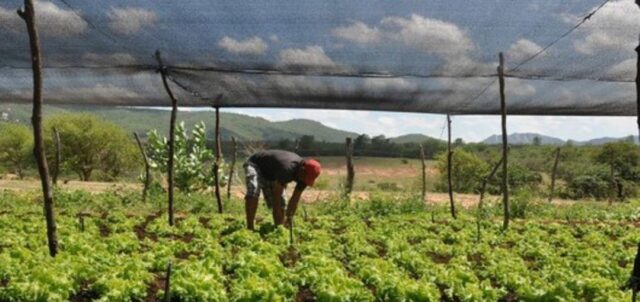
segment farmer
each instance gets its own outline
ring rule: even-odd
[[[254,230],[254,221],[261,190],[265,199],[268,208],[272,209],[274,222],[277,225],[288,224],[295,213],[298,204],[302,193],[307,186],[312,186],[320,173],[321,169],[320,163],[313,159],[304,159],[294,153],[281,150],[267,150],[258,152],[249,157],[244,165],[246,186],[246,216],[248,229]],[[287,208],[285,201],[286,197],[285,189],[288,183],[293,181],[297,183]],[[284,211],[286,206],[286,218]]]

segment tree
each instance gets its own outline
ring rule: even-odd
[[[54,126],[58,129],[61,139],[61,169],[76,173],[82,181],[90,180],[95,171],[101,171],[106,179],[115,179],[125,171],[133,169],[139,162],[139,156],[134,143],[124,130],[114,123],[103,120],[89,114],[61,114],[45,120],[45,141],[48,161],[53,161],[55,157],[52,136]]]
[[[300,150],[308,152],[312,150],[314,146],[315,141],[315,137],[311,135],[304,135],[299,138],[299,150]]]
[[[360,134],[362,135],[357,136],[355,140],[354,141],[354,150],[356,150],[360,151],[366,149],[369,144],[370,144],[371,140],[369,136],[365,134]]]
[[[212,150],[206,148],[206,129],[205,124],[201,122],[195,125],[190,138],[185,128],[184,122],[181,122],[176,128],[174,157],[175,185],[178,189],[184,192],[190,192],[201,191],[214,186],[214,169],[211,168],[214,157]],[[152,130],[148,134],[147,152],[151,168],[164,174],[167,172],[168,154],[168,138],[160,136],[156,130]],[[226,166],[221,161],[219,172],[221,186],[226,185],[228,174],[224,172]]]
[[[452,164],[452,185],[453,191],[457,192],[466,193],[475,192],[479,190],[483,179],[489,171],[489,165],[472,153],[469,152],[462,149],[458,149],[453,153]],[[447,164],[447,158],[446,153],[441,153],[437,158],[437,167],[440,174],[440,184],[437,186],[442,190],[446,190]]]
[[[608,165],[615,173],[624,179],[631,180],[636,178],[636,171],[639,164],[640,156],[638,149],[638,147],[631,142],[627,141],[617,141],[619,142],[608,143],[604,145],[596,155],[595,158],[597,162]]]
[[[2,123],[0,126],[0,133],[3,133],[0,137],[0,165],[13,171],[20,179],[24,178],[24,170],[33,165],[33,135],[29,127],[23,125],[6,123]]]
[[[541,138],[539,136],[535,136],[533,139],[533,145],[536,146],[540,146],[541,144]]]

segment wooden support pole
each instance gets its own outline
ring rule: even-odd
[[[163,84],[165,89],[171,100],[172,108],[171,113],[168,145],[168,161],[167,165],[168,181],[168,218],[170,227],[174,225],[174,163],[175,141],[175,126],[177,115],[178,106],[177,104],[177,100],[173,94],[168,84],[167,77],[167,70],[162,61],[160,51],[156,50],[156,58],[158,62]]]
[[[478,209],[482,210],[483,206],[483,202],[487,184],[493,177],[497,172],[498,168],[502,165],[503,159],[501,158],[495,165],[490,172],[483,180],[481,187],[480,196],[479,198]]]
[[[422,144],[419,144],[420,152],[421,163],[422,171],[421,170],[422,178],[422,186],[421,197],[423,202],[425,201],[426,197],[427,188],[426,187],[426,171],[425,154],[424,149]]]
[[[36,161],[41,182],[44,200],[44,208],[47,232],[48,247],[50,256],[55,257],[58,251],[57,228],[55,220],[53,191],[52,193],[50,174],[45,155],[42,122],[42,105],[43,101],[42,90],[43,85],[42,66],[42,62],[39,39],[35,17],[34,0],[24,0],[24,9],[18,10],[18,15],[25,21],[29,37],[33,76],[33,94],[32,123],[34,135],[34,154]]]
[[[508,180],[508,148],[507,125],[507,113],[505,91],[504,66],[504,58],[503,53],[499,53],[499,58],[500,64],[497,69],[499,78],[501,111],[502,141],[502,183],[501,183],[503,198],[503,209],[504,213],[503,230],[508,229],[510,217],[509,191]]]
[[[551,203],[553,199],[555,190],[556,177],[557,173],[557,169],[559,161],[560,153],[561,149],[562,148],[558,147],[555,152],[555,157],[553,166],[552,171],[550,189],[548,200],[549,203]]]
[[[172,264],[170,260],[169,262],[166,271],[166,278],[164,292],[164,297],[163,301],[166,302],[170,302],[171,300],[171,282]]]
[[[639,134],[640,136],[640,36],[639,39],[639,44],[637,48],[636,46],[637,58],[637,62],[636,77],[635,81],[636,85],[636,94],[637,116],[637,122]],[[640,1],[636,1],[636,2],[640,7]]]
[[[353,190],[354,180],[355,175],[352,156],[353,154],[352,140],[349,136],[345,141],[346,153],[347,175],[345,187],[345,197],[349,197]]]
[[[143,185],[142,200],[146,201],[147,196],[149,188],[151,184],[151,179],[150,166],[149,162],[148,157],[140,139],[138,134],[134,131],[134,136],[142,156],[144,162],[145,172],[145,177]]]
[[[55,154],[55,163],[54,170],[52,176],[52,181],[54,186],[58,185],[57,184],[58,177],[60,173],[61,153],[60,135],[56,127],[53,127],[54,136]]]
[[[235,137],[232,137],[232,160],[229,169],[228,181],[227,186],[227,199],[230,200],[231,196],[231,190],[234,174],[235,166],[237,158],[237,142]]]
[[[220,177],[219,173],[221,157],[221,146],[220,129],[220,125],[219,106],[215,106],[215,115],[216,119],[215,124],[215,138],[216,146],[214,168],[213,166],[214,171],[215,191],[215,195],[219,213],[223,213],[223,209],[220,190]]]
[[[448,191],[450,203],[450,208],[451,214],[454,219],[457,219],[457,216],[455,207],[455,203],[453,195],[452,178],[452,162],[453,152],[451,144],[452,135],[451,130],[451,119],[449,113],[446,116],[447,121],[448,137],[447,165],[447,173]]]
[[[634,261],[634,263],[631,275],[626,285],[626,287],[632,291],[632,301],[635,302],[637,298],[637,294],[640,289],[640,244],[638,244],[637,252]]]

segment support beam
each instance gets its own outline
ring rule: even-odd
[[[237,142],[235,137],[232,137],[232,160],[229,169],[228,181],[227,186],[227,199],[230,200],[231,196],[231,190],[234,174],[235,166],[237,158]]]
[[[50,176],[45,154],[42,124],[42,105],[43,101],[42,90],[43,85],[42,66],[42,62],[40,44],[35,17],[34,0],[24,0],[24,9],[18,10],[18,15],[25,21],[29,37],[32,64],[33,78],[33,96],[32,123],[34,135],[34,153],[42,186],[44,201],[44,208],[47,232],[48,247],[50,256],[55,257],[58,251],[57,229],[55,220],[53,192],[52,192]]]
[[[346,142],[346,155],[347,171],[347,175],[345,187],[345,197],[349,197],[353,190],[354,180],[355,175],[352,157],[353,153],[352,138],[348,137],[345,142]]]
[[[495,165],[490,172],[483,180],[481,187],[480,196],[479,198],[478,209],[482,209],[483,207],[483,202],[487,184],[493,177],[497,171],[501,166],[503,161],[502,157]]]
[[[422,186],[421,197],[423,202],[425,202],[427,189],[426,188],[426,173],[425,154],[424,149],[422,144],[419,144],[420,152],[421,163],[422,171]]]
[[[551,179],[550,190],[548,200],[549,203],[551,203],[553,199],[555,191],[555,187],[557,171],[559,160],[561,148],[559,147],[558,147],[555,152],[555,158],[552,170]]]
[[[637,48],[636,46],[637,58],[637,62],[636,77],[635,81],[636,85],[636,94],[637,116],[637,122],[639,134],[640,136],[640,36],[639,39],[639,44]],[[640,1],[636,1],[636,2],[640,7]]]
[[[219,172],[221,157],[221,146],[220,129],[220,125],[219,106],[215,106],[215,115],[216,119],[215,124],[215,138],[216,146],[214,168],[213,166],[214,172],[215,189],[215,194],[218,210],[219,213],[223,213],[223,209],[220,191],[220,182],[219,184],[220,178]]]
[[[452,178],[452,162],[453,152],[451,144],[452,135],[451,130],[451,119],[449,113],[446,116],[447,122],[448,136],[447,167],[447,173],[448,191],[450,203],[450,208],[451,214],[454,219],[457,219],[457,216],[455,207],[455,203],[453,195]]]
[[[142,156],[144,162],[145,172],[145,177],[143,185],[142,200],[145,201],[147,197],[149,188],[151,184],[150,164],[149,163],[148,157],[140,139],[138,134],[134,131],[134,136]]]
[[[53,136],[55,147],[55,161],[54,172],[52,175],[52,181],[54,186],[58,185],[57,184],[58,177],[60,173],[61,153],[60,135],[59,132],[56,127],[53,127],[54,137]]]
[[[507,230],[509,225],[510,215],[509,193],[508,178],[508,148],[507,125],[507,113],[505,91],[504,66],[504,58],[503,53],[499,53],[499,58],[500,64],[497,69],[499,78],[500,92],[502,139],[502,183],[501,183],[503,198],[503,209],[504,213],[503,230]]]
[[[160,51],[156,50],[156,58],[158,62],[159,69],[164,87],[171,100],[172,108],[171,113],[168,145],[168,161],[167,165],[168,181],[168,221],[170,226],[174,226],[174,163],[175,141],[175,126],[177,115],[178,106],[177,104],[177,100],[173,94],[168,84],[167,77],[167,70],[162,61]]]

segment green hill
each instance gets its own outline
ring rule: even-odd
[[[438,139],[428,136],[421,134],[408,134],[406,135],[402,135],[394,138],[390,138],[391,142],[400,144],[407,143],[420,143],[433,140],[438,140]]]
[[[262,118],[239,114],[221,112],[221,134],[223,140],[230,140],[231,136],[247,141],[275,141],[283,139],[295,140],[303,135],[313,135],[317,141],[336,142],[344,142],[345,137],[357,137],[356,133],[334,129],[312,120],[297,119],[281,122],[272,122]],[[157,109],[148,109],[86,106],[44,106],[44,117],[69,112],[87,112],[116,123],[128,131],[145,133],[152,129],[156,129],[167,136],[170,111]],[[178,121],[184,121],[188,128],[201,121],[205,122],[209,135],[213,137],[213,127],[215,120],[215,114],[211,111],[178,111]],[[28,124],[31,116],[31,106],[20,104],[0,104],[0,113],[6,113],[8,120]]]

